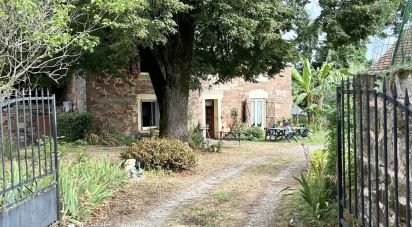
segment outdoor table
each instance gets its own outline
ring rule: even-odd
[[[305,128],[306,127],[292,127],[292,128],[297,136],[300,136],[303,131]]]
[[[271,140],[273,136],[274,138],[275,141],[283,137],[285,137],[285,135],[286,129],[284,128],[270,128],[268,129],[269,131],[269,140]]]
[[[289,139],[292,138],[296,141],[297,141],[296,136],[299,137],[305,128],[303,127],[292,127],[292,130],[294,130],[287,135],[286,134],[286,128],[282,127],[277,127],[273,128],[269,128],[267,129],[268,131],[267,136],[269,136],[268,140],[272,140],[272,138],[276,141],[280,139],[287,139],[290,143]]]

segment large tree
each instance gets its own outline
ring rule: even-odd
[[[299,5],[302,1],[261,0],[254,1],[236,0],[214,0],[192,1],[181,1],[190,8],[175,14],[173,18],[176,24],[176,32],[168,36],[165,43],[150,46],[140,45],[139,52],[144,65],[148,70],[156,93],[160,111],[160,135],[183,139],[187,138],[188,99],[191,82],[209,75],[216,75],[219,81],[223,82],[235,77],[242,77],[246,80],[253,81],[260,73],[267,73],[273,75],[281,70],[290,59],[293,48],[292,42],[284,39],[283,34],[292,29],[296,21],[297,10],[302,10]]]
[[[370,35],[376,34],[392,15],[388,9],[395,8],[400,0],[395,1],[383,0],[355,1],[319,0],[323,12],[312,25],[309,21],[303,7],[309,1],[305,0],[258,0],[254,1],[238,0],[165,0],[155,1],[133,0],[123,14],[112,13],[108,18],[116,18],[122,25],[101,30],[95,35],[100,38],[101,45],[94,50],[96,54],[84,57],[82,69],[91,69],[109,72],[111,75],[138,56],[142,61],[142,65],[149,72],[160,107],[160,135],[186,139],[187,129],[188,95],[192,83],[209,75],[216,75],[221,83],[238,76],[253,82],[256,75],[263,73],[273,75],[281,70],[292,57],[296,44],[293,40],[285,38],[288,31],[297,30],[299,48],[309,53],[319,40],[319,34],[326,34],[327,44],[336,48],[343,45],[362,42]],[[388,3],[385,11],[378,8]],[[311,47],[305,48],[305,41]],[[118,0],[114,2],[125,2]]]
[[[135,0],[128,1],[120,0],[114,0],[107,6],[110,10],[115,4],[120,4],[125,9],[122,14],[109,12],[104,16],[96,16],[103,22],[108,18],[110,22],[104,29],[100,29],[93,32],[93,36],[98,37],[99,44],[92,52],[83,55],[77,67],[72,68],[75,72],[108,74],[113,75],[121,75],[124,68],[139,57],[143,67],[149,72],[155,91],[159,105],[160,113],[160,135],[183,139],[187,138],[188,99],[190,86],[209,75],[216,75],[221,83],[235,77],[242,77],[252,82],[261,72],[273,75],[280,71],[291,58],[293,51],[293,42],[283,38],[284,34],[292,29],[301,16],[298,12],[304,12],[303,7],[307,0],[260,0],[256,1],[234,0],[202,0],[198,1],[186,0],[163,0],[157,1]],[[79,0],[77,7],[86,11],[81,20],[85,20],[96,17],[88,0]],[[100,5],[105,5],[105,1],[98,1]]]

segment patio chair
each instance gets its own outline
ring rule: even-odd
[[[296,140],[297,135],[295,130],[292,130],[294,129],[290,126],[286,126],[285,129],[286,129],[285,132],[285,137],[288,142],[290,142],[290,139],[294,139],[297,143],[297,138]]]
[[[306,137],[310,139],[311,140],[312,140],[310,136],[310,130],[305,126],[302,131],[300,135],[301,138],[302,136],[302,139],[306,138]]]

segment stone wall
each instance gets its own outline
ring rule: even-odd
[[[93,115],[97,124],[103,129],[117,132],[121,132],[125,134],[138,134],[140,131],[138,123],[140,115],[139,106],[139,95],[148,94],[154,95],[154,92],[150,78],[147,74],[132,74],[124,78],[106,77],[89,79],[87,82],[87,101],[88,109]]]
[[[216,134],[222,129],[227,132],[233,123],[231,116],[231,109],[239,109],[239,122],[244,122],[250,125],[250,102],[252,98],[262,98],[269,102],[264,104],[265,112],[274,117],[266,116],[264,127],[268,127],[280,120],[290,118],[293,100],[292,97],[292,80],[289,66],[282,72],[272,78],[260,77],[258,83],[246,82],[240,78],[234,79],[224,84],[215,85],[215,80],[206,81],[202,82],[202,86],[200,90],[190,92],[189,105],[190,108],[189,113],[190,124],[195,124],[200,123],[204,125],[205,100],[211,99],[219,102],[220,109],[218,110],[219,122]]]
[[[202,90],[191,91],[189,98],[189,125],[200,123],[204,126],[205,120],[205,100],[210,99],[216,100],[217,108],[215,112],[215,119],[218,124],[215,128],[216,137],[223,126],[226,131],[231,126],[232,122],[230,113],[231,109],[235,108],[239,110],[239,122],[247,121],[247,117],[242,117],[247,110],[251,97],[266,94],[265,100],[276,103],[271,108],[275,118],[267,120],[267,124],[286,118],[290,118],[292,104],[290,67],[280,74],[271,79],[262,77],[258,83],[254,83],[246,82],[242,79],[238,78],[224,84],[219,85],[215,85],[213,81],[202,81]],[[141,119],[139,106],[140,100],[148,98],[152,99],[156,99],[152,84],[150,78],[147,74],[139,74],[135,73],[124,78],[105,77],[88,79],[87,84],[87,104],[88,110],[94,115],[96,122],[102,129],[106,129],[127,134],[138,134],[142,132],[140,124]]]
[[[380,224],[384,224],[385,184],[385,177],[384,170],[385,161],[384,143],[385,139],[384,134],[384,117],[387,121],[387,149],[389,193],[389,202],[390,226],[394,225],[394,213],[395,157],[398,159],[398,170],[399,220],[402,225],[405,224],[406,212],[406,171],[405,162],[408,157],[406,157],[406,136],[411,137],[405,133],[405,113],[398,107],[396,116],[394,114],[394,105],[388,102],[387,107],[387,115],[383,116],[383,101],[380,97],[378,100],[378,114],[375,118],[375,106],[372,94],[370,97],[369,108],[367,105],[366,95],[364,94],[361,100],[357,98],[357,118],[358,126],[361,118],[363,125],[363,130],[359,132],[356,145],[358,149],[358,154],[363,154],[364,182],[363,192],[365,196],[365,201],[369,200],[368,182],[369,172],[371,175],[371,186],[372,214],[373,226],[377,225],[375,220],[377,215],[377,210],[379,210]],[[389,86],[388,95],[392,97],[391,91],[396,84],[397,95],[398,93],[397,101],[404,104],[405,94],[405,89],[412,91],[412,70],[403,70],[395,73],[389,81]],[[376,188],[375,153],[375,121],[378,125],[377,130],[378,152],[378,188]],[[361,78],[361,83],[364,88],[369,80],[369,87],[373,87],[376,79],[376,75],[366,75]],[[395,156],[394,133],[396,127],[397,133],[397,156]],[[371,141],[370,146],[370,172],[368,164],[368,154],[369,150],[368,143],[368,139]],[[380,209],[375,208],[377,193],[379,194],[379,203]],[[365,214],[367,220],[369,217],[368,209],[370,209],[366,201]],[[363,107],[363,113],[360,119],[360,101],[362,101]],[[358,178],[358,188],[361,189],[361,183]],[[363,139],[363,147],[360,143],[361,134]],[[361,165],[361,158],[359,155],[357,159]],[[370,115],[370,119],[368,122],[367,113],[368,111]],[[411,155],[409,157],[410,164],[412,162]],[[393,124],[396,117],[397,124]],[[412,147],[412,140],[410,140],[410,147]],[[370,130],[368,130],[368,123],[370,124]],[[411,123],[411,118],[408,122]]]
[[[64,101],[70,101],[72,105],[71,109],[72,108],[76,111],[87,111],[87,104],[86,95],[87,97],[86,90],[86,79],[81,77],[74,77],[74,78],[70,80],[66,87],[66,94],[64,98]]]

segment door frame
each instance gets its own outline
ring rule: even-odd
[[[223,94],[204,94],[202,100],[202,125],[205,126],[206,124],[206,100],[213,100],[214,102],[214,116],[214,137],[217,138],[219,137],[221,128],[222,128],[222,119],[221,121],[222,113],[222,104]]]

